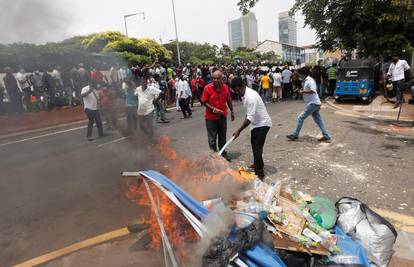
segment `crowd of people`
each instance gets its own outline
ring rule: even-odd
[[[157,80],[159,87],[163,92],[163,102],[167,105],[176,104],[177,108],[182,111],[185,117],[191,116],[190,106],[193,106],[195,100],[200,101],[202,91],[207,84],[211,83],[214,70],[219,69],[223,72],[223,82],[229,85],[234,77],[239,76],[247,82],[247,86],[259,92],[265,102],[274,102],[290,98],[300,98],[298,92],[303,84],[297,71],[287,66],[281,67],[263,67],[245,64],[229,65],[205,65],[193,66],[189,64],[176,67],[169,64],[161,64],[113,67],[108,71],[103,71],[96,67],[86,68],[82,63],[75,67],[66,67],[62,68],[58,66],[40,71],[40,69],[28,74],[22,67],[15,73],[9,68],[4,69],[5,75],[0,84],[0,114],[5,112],[4,104],[6,97],[11,106],[8,111],[14,113],[30,112],[49,109],[59,106],[73,106],[82,104],[81,90],[92,81],[110,87],[118,98],[123,98],[122,85],[129,81],[133,82],[137,85],[141,84],[143,77],[152,77]],[[325,95],[326,88],[328,88],[328,94],[332,94],[335,88],[336,78],[336,65],[327,70],[323,67],[316,66],[311,70],[312,76],[316,81],[321,98]],[[231,96],[234,101],[239,101],[240,98],[235,91],[231,89]]]
[[[169,123],[165,115],[168,106],[175,106],[176,110],[182,113],[183,119],[191,119],[194,106],[194,102],[198,101],[205,109],[205,120],[209,147],[213,152],[222,149],[227,139],[227,118],[229,113],[232,121],[235,117],[232,102],[241,100],[246,112],[246,118],[239,130],[232,135],[237,138],[241,131],[249,125],[252,129],[252,146],[254,158],[253,167],[260,178],[264,177],[262,153],[267,133],[272,125],[271,119],[267,112],[265,104],[290,99],[304,98],[305,109],[298,119],[296,129],[287,138],[291,140],[297,140],[305,117],[311,116],[320,128],[323,136],[320,141],[331,141],[319,112],[321,100],[325,95],[325,87],[331,95],[335,88],[336,66],[326,69],[320,67],[293,69],[288,66],[257,66],[245,64],[225,65],[207,65],[193,66],[189,63],[183,67],[175,67],[169,64],[138,65],[133,67],[115,66],[105,72],[96,67],[88,69],[82,64],[77,67],[63,69],[56,67],[48,71],[27,73],[22,69],[13,75],[11,68],[7,68],[3,80],[13,111],[17,113],[48,109],[57,106],[83,105],[88,120],[87,139],[92,141],[93,125],[97,126],[99,138],[106,135],[102,125],[104,119],[108,130],[118,127],[117,117],[120,110],[126,114],[126,134],[133,134],[140,129],[150,139],[154,138],[153,122]],[[230,161],[225,150],[222,156]]]

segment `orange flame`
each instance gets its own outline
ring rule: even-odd
[[[178,154],[174,149],[170,147],[170,140],[168,136],[161,136],[155,147],[165,161],[165,164],[161,164],[161,172],[181,187],[198,200],[203,200],[214,197],[222,197],[227,193],[230,198],[232,193],[241,187],[245,181],[240,175],[238,171],[231,169],[228,163],[223,159],[213,156],[197,161],[193,161],[182,158]],[[198,238],[197,234],[176,205],[171,202],[157,187],[149,183],[151,191],[158,206],[165,230],[170,241],[181,259],[185,259],[190,254],[185,252],[185,245],[189,242],[195,242]],[[127,184],[128,188],[127,197],[139,205],[150,206],[151,213],[146,222],[150,225],[149,232],[152,239],[152,248],[156,249],[160,249],[162,243],[161,240],[160,231],[155,214],[150,204],[146,189],[142,184],[142,177],[132,181]]]

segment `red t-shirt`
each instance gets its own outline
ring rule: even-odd
[[[103,73],[102,73],[99,71],[92,71],[91,74],[91,79],[94,80],[99,83],[103,83],[104,79],[104,77]]]
[[[197,80],[196,79],[192,79],[191,81],[191,85],[192,93],[195,93],[196,89],[196,84]]]
[[[202,95],[202,99],[203,103],[208,103],[212,106],[219,109],[224,111],[224,116],[226,117],[228,113],[227,105],[227,101],[231,100],[228,87],[227,85],[223,84],[222,85],[219,91],[215,91],[213,83],[209,83],[205,88]],[[207,108],[206,107],[205,115],[205,119],[208,120],[216,120],[220,119],[221,114],[217,114],[213,113],[211,109]]]
[[[197,79],[199,86],[199,88],[203,88],[205,84],[205,83],[204,79],[200,78]]]
[[[104,89],[99,90],[99,97],[102,109],[103,108],[109,108],[112,103],[112,101],[114,97],[114,92],[111,90],[106,88],[102,88]]]

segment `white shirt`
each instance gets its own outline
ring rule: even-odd
[[[137,87],[136,92],[138,96],[138,115],[143,116],[147,115],[154,111],[154,106],[153,102],[158,96],[161,92],[160,90],[153,86],[149,85],[146,90],[142,90],[141,86]]]
[[[84,107],[85,109],[94,110],[98,110],[98,105],[99,95],[97,91],[95,90],[93,90],[93,92],[84,97],[83,98]],[[89,91],[90,86],[86,86],[82,88],[81,93],[82,94],[83,94]]]
[[[312,77],[308,76],[304,79],[303,88],[304,92],[308,92],[312,91],[315,93],[311,94],[308,94],[304,93],[303,96],[304,101],[306,105],[308,104],[312,104],[321,105],[321,102],[319,96],[317,92],[317,87],[316,82]]]
[[[30,85],[28,81],[27,76],[23,73],[20,72],[20,71],[16,74],[16,78],[19,83],[20,87],[21,90],[25,89],[29,87],[30,87]]]
[[[402,80],[405,78],[404,72],[410,69],[410,68],[406,60],[398,60],[398,62],[396,64],[392,63],[391,64],[389,68],[388,75],[391,75],[392,79],[393,82],[397,81]]]
[[[265,126],[272,127],[272,121],[260,96],[257,92],[247,86],[244,96],[242,98],[243,106],[245,110],[246,114],[246,118],[251,122],[250,127],[252,129]]]
[[[188,90],[187,86],[189,86],[187,81],[179,80],[177,90],[177,95],[182,99],[186,99],[191,96],[188,94]],[[181,91],[182,92],[182,96],[181,93]],[[181,95],[181,98],[180,96]]]
[[[281,86],[282,78],[281,74],[279,73],[273,73],[272,78],[273,76],[273,86],[275,87],[279,87]]]
[[[290,83],[291,81],[292,72],[290,70],[286,69],[284,71],[283,69],[281,76],[282,74],[282,79],[283,83]]]

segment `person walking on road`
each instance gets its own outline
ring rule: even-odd
[[[191,90],[188,89],[189,85],[187,81],[185,80],[183,75],[181,75],[180,79],[178,82],[178,89],[177,94],[179,101],[179,105],[184,117],[182,118],[186,119],[191,117],[192,116],[192,112],[189,105],[191,96],[190,94]]]
[[[99,109],[99,96],[97,90],[97,86],[92,80],[88,85],[82,88],[81,93],[83,100],[85,112],[87,116],[88,120],[87,135],[87,141],[93,141],[92,135],[92,131],[95,122],[98,130],[99,137],[105,137],[103,130],[102,122]]]
[[[245,120],[239,128],[233,135],[236,139],[240,134],[250,124],[251,132],[251,143],[253,154],[254,162],[252,166],[255,170],[255,174],[262,180],[264,179],[264,174],[263,149],[267,134],[272,126],[272,121],[267,111],[264,103],[258,93],[252,89],[247,87],[244,82],[239,76],[233,80],[232,86],[239,94],[242,98],[242,101],[246,114]]]
[[[394,106],[394,108],[398,108],[403,102],[404,83],[405,79],[405,72],[409,70],[410,70],[410,66],[408,65],[407,61],[399,59],[399,56],[393,56],[391,65],[390,66],[387,75],[392,80],[393,86],[396,90],[396,97],[397,101]]]
[[[205,112],[205,116],[208,139],[210,149],[217,153],[217,139],[218,141],[218,148],[220,149],[226,144],[227,121],[228,107],[231,113],[231,119],[233,122],[235,118],[229,90],[228,86],[222,82],[222,75],[221,71],[215,71],[213,74],[213,82],[206,86],[203,92],[202,101],[206,108]],[[222,155],[226,160],[230,160],[226,151]]]
[[[137,87],[136,92],[138,96],[138,115],[139,123],[140,127],[149,138],[153,139],[154,135],[153,130],[154,112],[155,108],[154,103],[156,103],[159,99],[161,91],[154,86],[149,84],[147,79],[143,79],[141,86]]]
[[[126,113],[127,134],[132,134],[137,128],[137,116],[138,102],[138,98],[137,94],[135,90],[135,84],[131,81],[126,81],[125,99]]]
[[[304,80],[303,89],[298,93],[303,94],[303,98],[305,103],[305,107],[303,112],[299,116],[297,120],[297,124],[295,129],[292,134],[286,136],[288,139],[293,141],[298,140],[299,134],[301,130],[304,121],[308,116],[312,115],[314,121],[319,127],[322,132],[323,136],[322,138],[318,139],[318,141],[323,142],[331,142],[331,138],[327,131],[324,123],[321,117],[320,112],[321,102],[318,93],[317,89],[317,85],[314,79],[310,75],[309,68],[304,67],[299,70],[299,76],[306,77]]]

